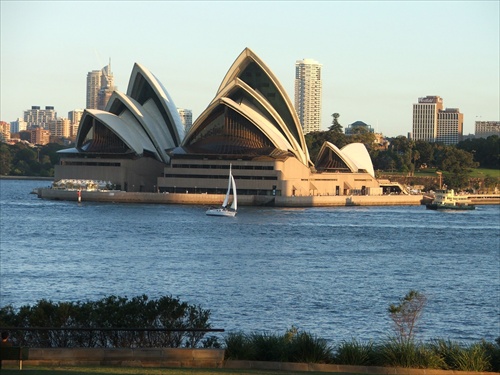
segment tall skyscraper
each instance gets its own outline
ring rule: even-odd
[[[415,140],[421,140],[429,142],[435,142],[437,135],[437,121],[438,111],[443,108],[443,101],[441,97],[437,96],[427,96],[418,99],[418,103],[413,105],[413,121],[412,138]]]
[[[321,106],[322,92],[321,69],[322,65],[316,61],[311,59],[305,59],[296,61],[295,67],[295,108],[303,130],[304,134],[315,131],[319,131],[321,126]]]
[[[111,61],[109,64],[100,70],[94,70],[87,73],[87,84],[86,107],[88,109],[97,109],[104,110],[105,107],[112,93],[115,89],[113,75],[111,71]]]
[[[450,145],[455,144],[462,140],[463,132],[463,114],[456,108],[451,108],[443,109],[443,99],[438,96],[427,96],[418,99],[418,103],[413,105],[413,119],[412,140],[420,140],[428,142],[438,142]]]
[[[185,133],[186,135],[192,125],[192,110],[189,109],[177,108],[181,121],[184,126]]]

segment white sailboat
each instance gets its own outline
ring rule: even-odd
[[[232,174],[232,166],[230,163],[229,177],[228,182],[228,186],[225,198],[220,208],[211,208],[206,211],[206,214],[212,216],[223,216],[234,217],[237,212],[237,193],[236,186],[234,178]],[[227,207],[229,202],[231,190],[232,188],[233,195],[233,200],[230,206],[231,207]]]

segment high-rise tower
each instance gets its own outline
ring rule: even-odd
[[[304,134],[315,131],[319,131],[321,126],[321,96],[322,92],[321,71],[322,65],[316,61],[311,59],[305,59],[296,61],[295,86],[295,109],[299,118]]]
[[[104,110],[105,107],[112,93],[115,89],[113,75],[111,71],[111,61],[109,61],[108,65],[99,70],[93,70],[87,74],[87,85],[86,108],[89,109],[97,109]]]
[[[436,142],[442,143],[448,145],[454,145],[461,141],[463,136],[463,115],[458,108],[446,108],[445,110],[441,110],[438,114],[438,118],[437,135]]]
[[[449,108],[443,109],[443,99],[438,96],[428,96],[418,99],[418,104],[413,104],[413,119],[412,140],[420,140],[428,142],[437,142],[450,145],[456,144],[462,140],[463,132],[463,114],[456,108]]]
[[[437,96],[427,96],[418,99],[418,103],[413,105],[413,119],[412,140],[420,140],[428,142],[435,142],[437,137],[438,112],[443,109],[443,101],[441,97]]]

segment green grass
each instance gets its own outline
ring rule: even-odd
[[[53,367],[38,367],[23,366],[22,372],[9,366],[9,369],[1,369],[1,375],[18,375],[22,374],[33,375],[47,375],[51,374],[64,375],[85,375],[89,374],[98,375],[187,375],[245,375],[282,375],[286,373],[288,375],[304,375],[306,372],[298,372],[263,370],[210,369],[184,368],[151,368],[125,367],[92,367],[88,366],[76,367],[63,366]],[[334,374],[326,372],[308,372],[307,375],[319,375]],[[335,373],[335,375],[350,375],[346,373]]]
[[[500,176],[500,169],[473,169],[471,175],[470,173],[470,177],[475,178],[483,178],[488,177],[499,178]]]
[[[472,178],[479,178],[492,177],[496,178],[500,177],[500,169],[493,169],[480,168],[476,169],[472,169],[470,176]],[[433,177],[437,178],[436,169],[432,168],[427,168],[429,169],[416,170],[413,177]],[[400,177],[403,176],[407,176],[407,172],[398,172],[382,171],[378,171],[379,174],[386,176],[396,176]]]

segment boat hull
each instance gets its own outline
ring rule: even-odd
[[[432,203],[426,205],[426,208],[432,210],[474,210],[476,206],[472,205],[457,205],[437,204]]]
[[[216,208],[212,209],[208,209],[206,212],[206,215],[211,216],[218,216],[229,217],[233,217],[236,215],[236,211],[234,211],[222,208]]]

